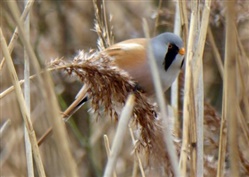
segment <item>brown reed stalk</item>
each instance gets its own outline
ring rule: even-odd
[[[187,5],[187,1],[178,0],[179,8],[181,19],[180,17],[181,21],[182,30],[183,38],[183,42],[184,40],[186,44],[188,41],[187,42],[189,34],[189,29],[188,14]]]
[[[231,170],[231,176],[235,177],[241,176],[239,174],[239,162],[238,143],[237,132],[238,128],[237,119],[237,106],[233,106],[238,104],[236,85],[236,72],[237,48],[237,44],[236,35],[234,34],[235,28],[236,11],[235,10],[235,0],[226,1],[226,38],[225,51],[224,86],[224,94],[225,98],[223,103],[226,109],[225,108],[224,116],[226,117],[228,125],[228,136],[229,154],[229,158]]]
[[[38,146],[40,146],[47,138],[49,136],[52,134],[52,127],[51,127],[47,130],[46,131],[43,135],[42,135],[38,141]]]
[[[196,176],[197,166],[197,111],[195,106],[191,106],[189,109],[190,115],[193,115],[190,117],[189,124],[189,152],[190,160],[189,158],[190,163],[189,167],[190,171],[189,172],[190,176]],[[192,105],[196,105],[195,103],[196,101],[194,93],[194,89],[193,85],[194,83],[190,86],[192,91],[190,93],[190,102]],[[192,74],[192,81],[194,82],[194,79]],[[188,169],[188,166],[187,167]]]
[[[204,8],[202,12],[201,25],[200,30],[198,34],[198,42],[197,40],[198,45],[196,47],[193,60],[195,64],[193,72],[194,92],[195,98],[196,107],[195,105],[196,115],[196,121],[197,141],[197,149],[196,170],[196,175],[199,176],[203,176],[204,174],[204,160],[203,162],[204,154],[204,144],[203,146],[204,138],[204,119],[203,121],[204,115],[204,86],[203,79],[204,81],[203,74],[203,56],[207,33],[209,22],[210,10],[211,4],[211,0],[206,0],[205,3]]]
[[[227,122],[227,118],[225,116],[225,111],[226,109],[225,104],[222,104],[222,113],[220,129],[219,142],[218,159],[217,172],[216,177],[223,177],[224,175],[224,168],[225,158],[227,143],[227,128],[226,124]],[[226,99],[225,98],[225,92],[223,92],[223,98],[222,102],[225,103]]]
[[[192,5],[190,21],[190,26],[188,38],[186,62],[185,74],[184,93],[185,94],[184,98],[183,119],[183,131],[181,152],[180,156],[180,160],[181,176],[185,177],[187,174],[187,163],[189,141],[189,137],[190,129],[189,131],[191,119],[195,117],[190,110],[195,107],[194,102],[194,101],[191,97],[191,93],[193,96],[193,91],[191,88],[192,83],[193,85],[192,64],[194,49],[195,32],[197,21],[197,3],[199,3],[195,1],[191,1]]]
[[[194,41],[193,47],[192,66],[191,81],[192,81],[190,85],[190,103],[191,105],[189,109],[190,113],[189,126],[189,140],[190,166],[189,164],[190,173],[189,171],[190,176],[196,176],[197,169],[197,142],[199,145],[202,143],[197,141],[197,130],[199,134],[204,130],[200,130],[198,126],[197,128],[197,122],[199,125],[202,121],[203,124],[203,110],[199,109],[203,107],[201,107],[201,102],[203,105],[203,84],[201,81],[202,77],[203,79],[202,70],[202,64],[197,65],[197,63],[202,63],[202,61],[200,58],[196,58],[198,45],[197,46]],[[197,12],[195,17],[196,19],[196,24],[194,27],[194,31],[199,32],[198,25],[200,17],[200,4],[197,2],[194,3],[192,3],[193,6],[196,11]],[[193,37],[193,40],[196,41],[199,37],[200,33],[196,33]],[[203,157],[198,157],[200,159],[202,160]],[[197,72],[199,68],[199,73],[197,73]],[[195,70],[193,69],[196,68]],[[203,126],[202,124],[201,127]],[[201,169],[202,170],[203,166]]]

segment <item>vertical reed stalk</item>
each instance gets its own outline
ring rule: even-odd
[[[116,134],[114,138],[110,156],[109,156],[108,160],[103,177],[111,177],[115,168],[117,159],[122,147],[123,142],[126,131],[127,133],[128,124],[132,114],[133,109],[135,102],[135,97],[134,95],[130,95],[127,100],[125,105],[123,109],[119,120],[117,129]]]
[[[160,80],[160,78],[156,63],[155,61],[156,61],[152,52],[152,49],[149,43],[148,48],[148,58],[150,66],[151,74],[152,74],[153,82],[156,91],[156,95],[162,117],[162,123],[164,128],[163,129],[164,139],[171,163],[174,174],[176,177],[180,177],[180,173],[178,165],[178,159],[176,151],[174,144],[172,140],[173,140],[170,130],[170,129],[168,125],[170,125],[169,121],[167,120],[168,116],[167,108],[165,100],[163,95],[162,86]],[[145,34],[146,38],[148,39],[150,38],[149,33],[148,25],[144,18],[143,23],[143,27]]]
[[[200,32],[199,33],[197,44],[193,60],[196,65],[195,66],[193,71],[194,83],[195,101],[196,105],[195,107],[196,113],[196,117],[197,143],[197,163],[196,161],[197,167],[197,171],[196,172],[198,177],[200,177],[204,175],[204,160],[203,162],[204,155],[203,150],[204,152],[204,145],[203,147],[204,137],[203,131],[204,129],[204,123],[203,119],[204,115],[204,99],[203,70],[203,56],[204,48],[206,40],[207,32],[208,29],[210,12],[211,0],[206,0],[205,3],[202,15]]]
[[[236,21],[235,0],[226,1],[226,33],[225,56],[225,63],[224,88],[225,102],[223,102],[226,108],[224,113],[228,123],[228,134],[229,154],[229,158],[231,169],[231,176],[235,177],[239,177],[239,157],[238,146],[237,129],[238,131],[237,122],[237,106],[233,106],[238,104],[236,85],[236,79],[237,81],[236,72],[237,50],[237,43],[235,31],[236,31],[235,26]]]
[[[181,23],[183,38],[183,42],[184,40],[187,44],[187,41],[189,33],[188,17],[188,13],[186,5],[187,1],[178,0],[179,8],[181,19]]]
[[[188,38],[186,62],[185,74],[184,93],[184,98],[183,119],[183,133],[182,140],[183,140],[181,149],[180,160],[181,176],[185,177],[187,174],[187,163],[189,140],[189,135],[190,131],[189,131],[191,119],[194,118],[193,111],[190,110],[195,107],[194,102],[194,101],[191,97],[191,93],[193,96],[193,91],[191,88],[192,83],[193,85],[192,66],[192,61],[194,50],[194,44],[196,31],[197,17],[197,2],[193,0],[192,2],[192,6],[190,22],[189,36]]]
[[[224,166],[226,150],[227,142],[227,135],[226,124],[227,120],[225,116],[225,111],[226,109],[225,104],[222,104],[222,113],[220,129],[219,142],[218,160],[217,172],[216,177],[223,177],[224,175]],[[222,102],[225,103],[226,101],[225,97],[225,93],[223,90],[223,98]]]
[[[178,97],[179,89],[178,85],[179,85],[178,81],[178,77],[173,83],[171,87],[171,104],[173,108],[174,112],[174,120],[175,118],[174,125],[174,133],[177,138],[180,138],[180,122],[178,114],[178,110],[179,110],[178,106],[178,102],[179,98]],[[176,1],[175,5],[176,5],[175,15],[174,26],[174,33],[180,36],[181,34],[181,18],[179,8],[179,1]]]
[[[27,111],[28,111],[30,115],[30,78],[29,80],[30,74],[30,65],[28,55],[26,50],[24,46],[24,94],[25,102],[27,107]],[[27,165],[28,177],[34,177],[33,160],[32,149],[30,141],[28,134],[28,131],[25,125],[24,126],[24,138],[25,142],[26,158]],[[30,23],[29,12],[24,22],[24,28],[26,32],[27,39],[30,40],[30,36],[29,38],[30,32]],[[29,0],[25,0],[24,3],[24,4],[26,7],[29,2]],[[31,118],[30,116],[29,118]],[[31,123],[31,120],[30,121]]]
[[[191,116],[189,120],[189,144],[190,160],[189,158],[190,163],[189,168],[190,170],[189,175],[192,176],[196,176],[197,166],[197,116],[198,110],[197,112],[195,105],[196,107],[196,98],[194,94],[194,89],[193,84],[195,83],[192,83],[191,86],[190,99],[190,104],[195,106],[191,106],[190,105],[189,110]],[[194,79],[192,74],[191,80],[194,82]],[[194,68],[193,66],[191,67]],[[191,64],[193,65],[193,63]]]

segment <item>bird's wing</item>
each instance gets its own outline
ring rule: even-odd
[[[121,42],[114,45],[110,47],[103,51],[104,52],[108,55],[114,59],[114,64],[125,71],[133,78],[135,82],[137,82],[138,86],[142,88],[146,93],[151,94],[151,93],[153,89],[153,85],[150,70],[147,59],[147,44],[148,40],[143,38],[138,38],[140,39],[132,39]]]
[[[114,64],[121,68],[122,69],[128,71],[132,70],[135,68],[140,68],[138,67],[146,63],[146,48],[147,46],[146,41],[147,43],[146,39],[140,38],[138,39],[132,39],[121,42],[113,45],[102,52],[104,52],[111,57],[115,58],[114,59]]]

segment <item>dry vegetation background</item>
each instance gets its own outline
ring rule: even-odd
[[[236,60],[231,66],[236,66],[233,77],[229,77],[229,69],[224,68],[224,60],[227,46],[226,41],[226,1],[213,0],[211,4],[207,35],[203,57],[204,107],[204,170],[200,170],[204,176],[235,176],[249,176],[249,78],[249,18],[249,1],[237,0],[234,8],[237,14],[235,20],[236,24],[232,33],[235,37],[235,42],[230,45],[237,49]],[[109,117],[100,117],[96,120],[89,112],[89,104],[84,105],[68,122],[64,123],[59,116],[59,109],[53,110],[55,102],[51,89],[55,91],[60,110],[65,110],[72,101],[82,85],[78,78],[69,76],[65,72],[57,71],[51,71],[53,85],[46,76],[41,76],[44,80],[42,87],[40,80],[35,78],[30,81],[31,106],[30,111],[33,127],[38,141],[53,127],[53,132],[39,143],[39,149],[46,176],[70,176],[74,175],[98,177],[103,175],[107,159],[107,154],[103,136],[106,133],[111,144],[116,131],[117,120]],[[62,57],[69,60],[73,58],[79,50],[83,49],[87,51],[91,48],[96,49],[98,35],[94,31],[95,15],[93,2],[89,0],[48,1],[35,1],[30,12],[30,43],[38,60],[39,65],[44,68],[45,64],[58,57]],[[27,174],[27,167],[24,140],[24,125],[22,116],[15,92],[4,92],[13,85],[6,62],[3,64],[3,50],[1,46],[0,55],[1,66],[0,71],[0,157],[0,176],[32,176]],[[152,34],[157,34],[161,32],[174,30],[175,6],[175,1],[111,1],[105,0],[105,6],[108,19],[110,18],[115,43],[126,39],[145,36],[142,24],[142,17],[147,20]],[[122,149],[116,164],[116,176],[142,176],[143,172],[148,176],[166,176],[169,172],[163,172],[163,166],[157,164],[154,160],[148,161],[143,152],[139,154],[142,161],[143,170],[139,169],[137,162],[137,157],[134,152],[134,146],[129,131],[127,131]],[[17,26],[6,0],[0,2],[0,25],[5,39],[8,44]],[[176,124],[174,128],[175,146],[180,157],[182,132],[186,131],[182,119],[184,114],[183,103],[187,96],[183,97],[184,73],[181,73],[179,80],[179,107],[175,112],[179,114],[180,125]],[[181,162],[187,164],[187,176],[198,176],[193,168],[197,166],[193,155],[196,151],[196,141],[192,139],[196,127],[190,127],[188,145],[185,151],[189,160]],[[11,55],[19,80],[24,79],[24,50],[22,42],[18,39]],[[199,2],[196,27],[200,27],[202,14],[204,7],[204,2]],[[181,4],[185,4],[188,11],[186,15],[189,24],[193,8],[190,1],[181,1]],[[189,37],[186,33],[186,26],[182,25],[182,30],[186,48]],[[94,2],[99,8],[99,14],[103,14],[102,1]],[[31,62],[30,76],[37,72],[35,64]],[[20,12],[24,10],[24,1],[17,1]],[[34,162],[35,176],[42,173]],[[224,119],[224,133],[220,135],[220,131],[222,124],[222,114]],[[230,84],[235,84],[236,92],[230,91]],[[198,118],[192,116],[189,123],[196,125],[192,121]],[[224,146],[219,143],[220,136],[223,137]],[[230,94],[234,96],[232,100],[228,98]],[[232,121],[233,128],[234,132],[230,130]],[[44,92],[50,93],[44,98]],[[218,165],[224,163],[224,169]],[[198,69],[192,67],[193,73]],[[169,101],[170,92],[166,96]],[[230,115],[233,119],[226,119]],[[221,153],[217,152],[221,146]],[[234,134],[234,138],[228,138]],[[222,100],[222,96],[227,99]]]

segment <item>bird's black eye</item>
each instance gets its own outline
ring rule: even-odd
[[[172,49],[173,47],[172,43],[171,45],[170,43],[168,46],[168,49]]]

